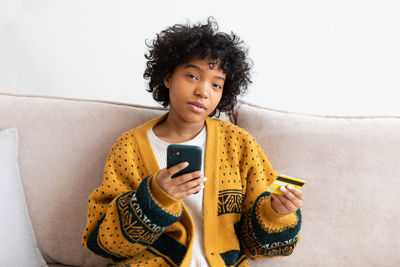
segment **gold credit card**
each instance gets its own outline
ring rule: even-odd
[[[299,189],[306,183],[306,181],[299,179],[291,177],[284,175],[278,175],[277,179],[271,184],[267,191],[271,193],[273,193],[282,195],[284,194],[280,191],[280,187],[283,186],[287,185],[291,185],[296,188]]]

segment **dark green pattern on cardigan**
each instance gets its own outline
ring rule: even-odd
[[[187,250],[185,246],[180,243],[173,238],[166,234],[162,234],[159,239],[156,240],[152,246],[155,249],[164,255],[167,255],[170,259],[174,261],[175,264],[180,265],[185,255]],[[168,262],[167,258],[162,257],[167,261]],[[148,250],[151,252],[153,251]],[[163,255],[158,255],[161,256]]]
[[[293,228],[283,229],[282,232],[275,233],[271,233],[263,230],[261,226],[258,222],[255,209],[257,203],[261,198],[265,196],[269,196],[270,194],[269,192],[265,192],[259,196],[255,202],[251,216],[250,222],[255,235],[258,242],[263,245],[268,244],[285,241],[296,238],[300,230],[301,226],[302,218],[300,209],[296,210],[296,214],[298,218],[298,222]],[[280,246],[281,247],[289,246],[294,244],[289,244]]]
[[[87,245],[88,248],[96,254],[102,256],[106,258],[109,258],[116,262],[124,260],[128,259],[123,257],[118,257],[109,253],[105,251],[99,246],[97,236],[98,238],[99,227],[103,221],[105,217],[106,216],[104,216],[93,231],[92,232],[88,238]]]
[[[153,200],[148,190],[149,176],[141,182],[136,194],[137,199],[144,214],[149,218],[151,222],[161,227],[167,227],[180,220],[180,216],[177,217],[166,212]]]

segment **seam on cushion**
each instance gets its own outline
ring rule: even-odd
[[[400,119],[400,116],[370,116],[344,116],[324,115],[310,114],[304,113],[287,111],[265,107],[260,106],[256,104],[250,103],[243,100],[238,100],[238,104],[239,104],[235,109],[235,111],[241,112],[237,110],[239,110],[241,106],[247,106],[256,108],[273,112],[283,113],[286,114],[301,115],[305,116],[321,118],[334,119]]]
[[[117,105],[130,107],[148,109],[165,111],[168,109],[161,107],[151,106],[136,104],[132,104],[120,102],[109,101],[105,100],[87,99],[71,98],[55,96],[37,95],[16,94],[0,92],[0,95],[9,96],[19,97],[36,98],[50,99],[57,100],[63,100],[81,102],[100,103],[104,104]]]
[[[237,116],[236,111],[238,111],[242,105],[247,105],[247,106],[269,111],[287,114],[301,115],[305,116],[321,118],[334,119],[400,119],[400,116],[344,116],[324,115],[310,114],[298,112],[294,112],[275,109],[267,107],[263,107],[256,104],[250,103],[243,100],[238,100],[237,105],[234,110],[234,115],[229,117],[235,125],[237,121]],[[55,96],[38,95],[20,94],[16,94],[4,92],[0,92],[0,95],[9,96],[19,97],[40,98],[46,99],[61,100],[81,102],[98,103],[114,105],[122,106],[155,110],[165,111],[168,109],[161,107],[151,106],[145,105],[124,103],[122,102],[102,100],[88,99],[71,98]]]

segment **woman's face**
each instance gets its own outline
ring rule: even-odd
[[[222,96],[223,89],[226,76],[220,68],[218,61],[208,58],[203,59],[196,57],[187,63],[177,66],[173,74],[164,78],[164,84],[169,89],[170,105],[170,115],[175,116],[186,122],[203,122],[207,116],[215,110]]]

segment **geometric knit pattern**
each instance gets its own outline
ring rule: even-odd
[[[158,164],[152,151],[147,135],[148,130],[168,115],[165,114],[123,134],[116,140],[109,153],[104,170],[103,182],[89,195],[87,223],[82,239],[82,244],[93,252],[106,258],[115,266],[123,266],[128,263],[134,266],[189,266],[190,262],[195,231],[193,221],[183,201],[173,199],[159,187],[155,179],[159,170]],[[203,191],[204,244],[205,256],[211,266],[250,266],[246,258],[256,259],[275,256],[290,255],[300,240],[301,210],[283,217],[272,210],[270,195],[266,190],[275,179],[277,175],[263,151],[251,134],[235,125],[218,119],[206,118],[207,142],[204,176],[208,178]]]
[[[274,228],[270,229],[264,225],[260,214],[259,207],[262,206],[262,201],[269,199],[270,193],[266,192],[259,196],[252,211],[247,212],[243,218],[241,233],[244,240],[243,244],[245,245],[248,252],[255,256],[257,255],[257,259],[261,255],[265,257],[283,256],[287,256],[291,254],[299,241],[299,233],[301,225],[301,211],[297,209],[296,214],[297,217],[293,224],[279,227],[275,226]]]

